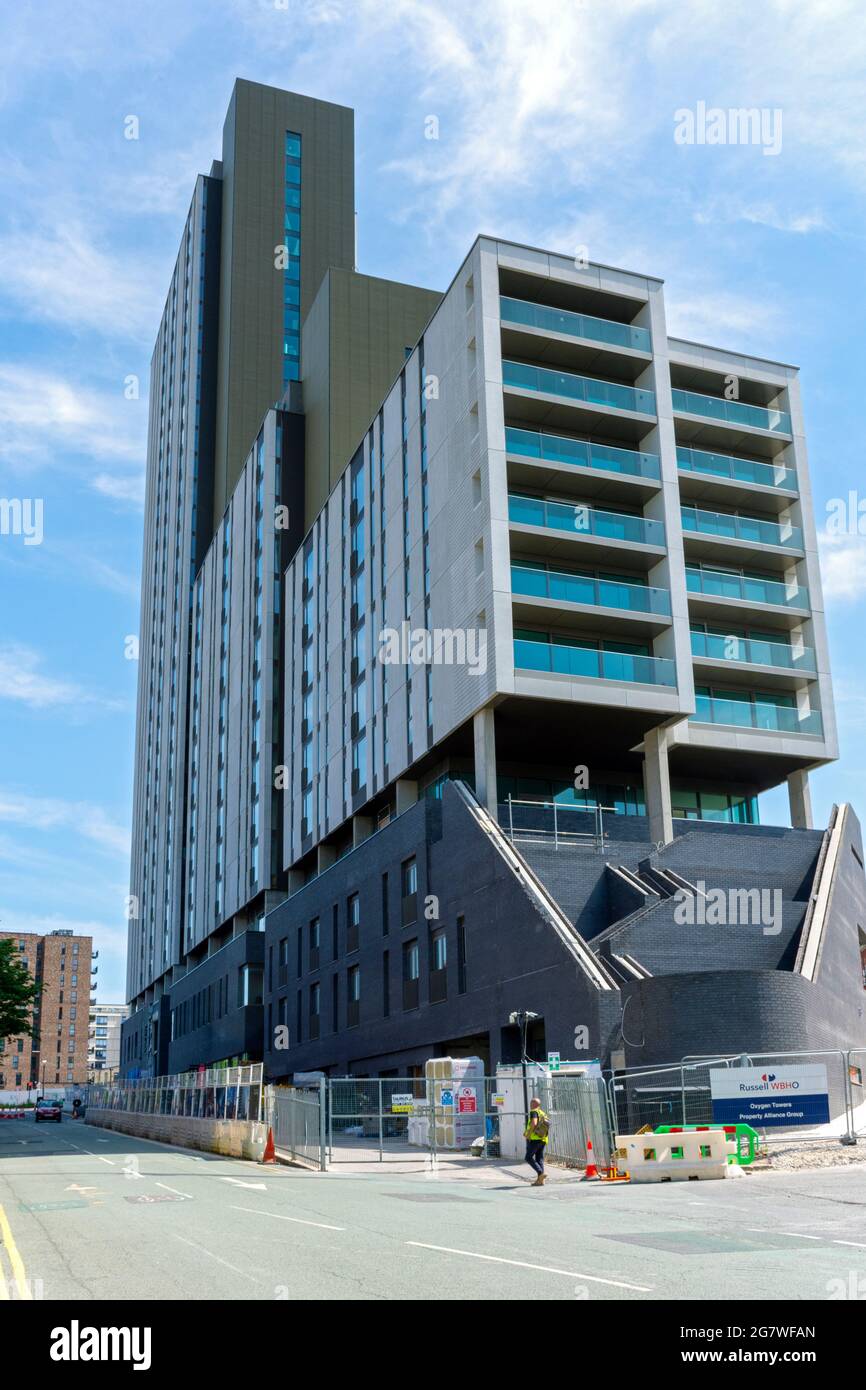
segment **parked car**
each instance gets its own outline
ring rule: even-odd
[[[44,1097],[37,1099],[34,1114],[34,1121],[47,1120],[58,1122],[62,1122],[62,1106],[56,1101]]]

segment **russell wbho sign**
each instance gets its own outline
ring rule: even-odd
[[[757,1128],[803,1126],[817,1125],[829,1122],[829,1101],[826,1066],[818,1064],[796,1066],[715,1068],[710,1070],[713,1121],[719,1123],[748,1123]]]

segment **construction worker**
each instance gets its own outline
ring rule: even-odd
[[[549,1118],[541,1107],[540,1097],[532,1096],[530,1103],[530,1112],[524,1132],[526,1143],[525,1160],[537,1174],[533,1186],[543,1186],[546,1178],[544,1170],[544,1155],[549,1136]]]

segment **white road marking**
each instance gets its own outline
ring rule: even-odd
[[[166,1184],[157,1181],[155,1185],[168,1191],[176,1195],[192,1200],[192,1195],[183,1193],[176,1189]]]
[[[644,1292],[652,1291],[651,1286],[642,1286],[620,1281],[603,1278],[573,1271],[569,1271],[496,1256],[413,1241],[407,1241],[407,1245],[425,1249],[499,1263],[606,1285],[621,1288]]]
[[[796,1232],[781,1232],[778,1234],[794,1238],[808,1239],[817,1241],[821,1241],[825,1238],[823,1237],[815,1235]]]
[[[238,1179],[219,1175],[215,1175],[220,1180],[246,1188],[265,1191],[267,1190],[265,1183],[258,1183],[248,1182]]]
[[[291,1217],[286,1215],[267,1212],[261,1209],[251,1209],[232,1206],[231,1209],[254,1214],[260,1214],[268,1217],[274,1219],[286,1220],[295,1224],[302,1224],[328,1230],[339,1231],[345,1231],[347,1228],[314,1221]]]
[[[82,1152],[90,1156],[96,1157],[98,1160],[111,1166],[115,1166],[114,1161],[104,1156],[95,1154],[95,1152],[85,1149],[67,1140],[60,1141],[79,1152]]]
[[[857,1242],[836,1239],[831,1242],[837,1244],[847,1246],[851,1246],[855,1248],[866,1249],[866,1244]]]
[[[212,1252],[192,1241],[175,1233],[173,1233],[175,1239],[208,1256],[215,1261],[257,1285],[261,1286],[261,1281],[255,1278]]]

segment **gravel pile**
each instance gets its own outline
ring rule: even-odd
[[[759,1165],[766,1171],[785,1171],[842,1166],[859,1163],[866,1164],[866,1144],[863,1140],[852,1146],[842,1145],[838,1139],[829,1139],[787,1144],[770,1144],[766,1151],[768,1163]]]

